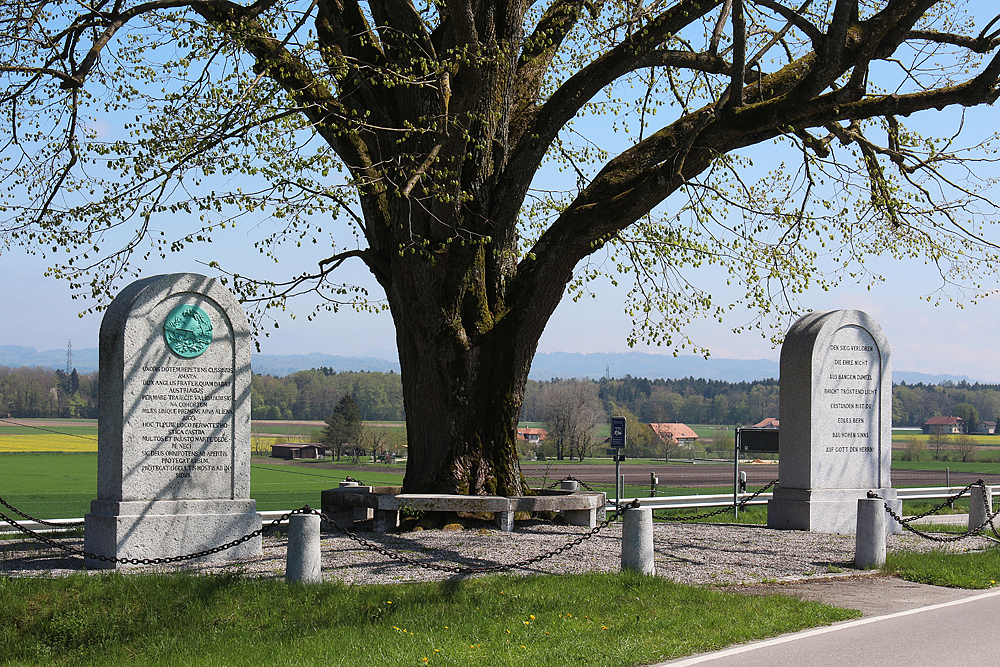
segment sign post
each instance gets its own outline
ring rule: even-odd
[[[626,421],[625,417],[612,417],[611,422],[611,447],[615,452],[615,460],[616,466],[615,470],[616,502],[616,510],[620,508],[620,500],[624,490],[622,485],[619,493],[620,475],[620,463],[622,458],[621,453],[625,446],[626,436]]]

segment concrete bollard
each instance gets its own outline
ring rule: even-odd
[[[630,570],[646,574],[655,575],[653,545],[652,508],[630,508],[624,510],[622,532],[622,570]]]
[[[573,480],[564,480],[560,482],[560,489],[566,491],[576,492],[580,490],[580,485],[579,481]]]
[[[855,567],[862,569],[866,569],[883,565],[886,558],[886,513],[883,499],[877,498],[869,499],[858,499],[856,536]]]
[[[289,517],[289,522],[285,582],[309,584],[322,582],[320,540],[320,516],[313,514],[298,514]]]
[[[992,487],[975,485],[970,488],[970,507],[968,525],[968,529],[972,530],[980,527],[992,513]]]

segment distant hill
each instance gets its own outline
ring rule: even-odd
[[[283,376],[301,370],[326,367],[338,372],[353,371],[375,371],[400,373],[398,361],[372,357],[347,357],[317,353],[288,355],[253,354],[251,360],[252,369],[256,373]]]
[[[37,366],[60,369],[64,369],[66,365],[66,349],[59,349],[39,352],[34,348],[15,345],[0,345],[0,366],[16,367],[25,366]],[[88,348],[86,349],[73,349],[73,366],[80,373],[88,373],[98,370],[99,360],[99,352],[97,348]]]
[[[779,362],[764,359],[754,360],[726,359],[688,355],[674,356],[637,352],[607,353],[571,353],[557,352],[536,355],[530,374],[531,379],[546,380],[557,378],[583,377],[598,379],[607,375],[617,378],[629,375],[651,379],[661,378],[676,379],[691,377],[732,382],[751,381],[779,377]],[[963,380],[974,382],[969,377],[944,374],[936,375],[906,371],[897,371],[893,373],[893,382],[936,384],[948,381],[957,383]]]
[[[634,377],[677,379],[691,377],[736,382],[778,378],[779,366],[776,361],[705,358],[690,355],[677,357],[639,352],[601,353],[576,353],[557,352],[536,354],[529,377],[536,380],[573,377],[598,379],[609,373],[612,378],[630,375]],[[351,371],[400,372],[398,361],[374,356],[349,357],[317,353],[288,355],[253,354],[252,366],[255,373],[283,376],[301,370],[326,367],[338,372]],[[39,366],[64,369],[66,361],[66,350],[37,351],[33,348],[14,345],[0,345],[0,366]],[[893,382],[936,384],[944,382],[974,381],[966,376],[898,371],[893,374]],[[73,365],[81,374],[96,371],[98,367],[98,348],[73,350]]]

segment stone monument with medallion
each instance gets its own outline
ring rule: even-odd
[[[133,282],[117,296],[106,311],[100,331],[100,402],[98,476],[98,495],[85,519],[85,551],[120,558],[160,558],[196,553],[234,541],[262,527],[250,489],[250,331],[244,311],[228,289],[212,278],[187,273],[156,276]],[[261,554],[259,535],[231,549],[202,557],[207,560],[236,560]],[[88,559],[88,567],[111,567],[102,560]]]
[[[892,378],[890,346],[881,328],[873,318],[859,310],[815,311],[800,318],[787,332],[780,356],[780,385],[779,484],[768,504],[768,527],[848,534],[856,532],[857,500],[866,497],[869,490],[878,493],[899,513],[901,505],[890,479],[891,458]],[[893,532],[901,531],[899,524],[889,518],[886,526]]]

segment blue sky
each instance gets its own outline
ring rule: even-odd
[[[932,268],[917,260],[906,262],[879,262],[878,267],[888,280],[871,288],[847,284],[832,292],[809,292],[800,298],[806,309],[856,308],[868,312],[880,323],[892,346],[894,367],[899,370],[962,375],[978,380],[1000,383],[1000,351],[995,348],[1000,318],[1000,297],[991,297],[962,309],[947,303],[937,307],[920,298],[936,290],[938,279]],[[70,339],[75,349],[96,347],[101,315],[76,316],[88,304],[72,300],[66,284],[43,276],[47,261],[15,249],[0,258],[0,304],[7,316],[0,343],[33,347],[40,350],[64,349]],[[260,341],[262,352],[272,354],[319,352],[349,356],[362,355],[394,356],[395,347],[393,327],[389,314],[370,315],[344,310],[337,314],[321,313],[310,323],[305,317],[310,308],[302,303],[296,319],[279,319],[280,326]],[[539,347],[539,352],[603,352],[628,350],[626,340],[632,324],[623,311],[623,297],[628,287],[615,288],[604,280],[591,286],[597,299],[564,300],[547,327]],[[723,324],[708,319],[688,328],[691,337],[718,358],[777,360],[779,353],[766,337],[754,331],[736,336],[730,329],[751,319],[753,314],[737,311]],[[214,244],[190,248],[183,253],[140,265],[143,275],[186,271],[213,274],[201,263],[227,256],[239,267],[258,261],[246,232],[239,228],[216,237]],[[726,294],[725,276],[719,271],[699,269],[693,280],[719,297]],[[996,109],[978,109],[968,120],[974,131],[983,134],[993,131]],[[359,262],[342,267],[344,282],[357,281],[379,291]],[[299,271],[323,256],[310,248],[287,263]],[[977,1],[977,25],[989,20],[997,10]],[[668,353],[664,349],[639,346],[635,350]]]
[[[919,297],[934,288],[933,273],[928,267],[897,265],[886,282],[871,289],[849,285],[832,293],[807,294],[803,301],[815,309],[855,308],[866,311],[880,323],[892,346],[894,369],[964,375],[976,380],[1000,382],[1000,352],[997,348],[1000,299],[992,296],[980,304],[959,309],[951,305],[932,306]],[[41,350],[64,349],[70,339],[75,349],[97,347],[100,314],[77,317],[82,302],[70,300],[67,285],[43,276],[44,262],[23,256],[6,255],[0,263],[0,285],[4,294],[3,307],[9,318],[0,336],[0,344],[23,345]],[[261,339],[261,352],[272,354],[319,352],[348,356],[365,355],[392,356],[395,348],[392,323],[387,314],[372,315],[343,310],[339,313],[321,313],[314,322],[306,322],[304,315],[294,320],[283,319],[269,337]],[[623,288],[615,289],[606,283],[595,285],[596,299],[563,300],[543,335],[539,352],[627,351],[626,338],[630,330],[630,320],[622,311]],[[704,320],[691,327],[692,338],[709,348],[715,358],[777,359],[780,352],[756,331],[735,336],[726,325]],[[197,259],[208,260],[211,256],[194,253],[189,257],[181,255],[146,265],[144,275],[182,271],[207,272]],[[735,325],[749,319],[749,313],[734,313],[730,321]],[[664,349],[636,347],[641,351],[665,353]],[[354,271],[359,277],[365,278],[363,270]]]

